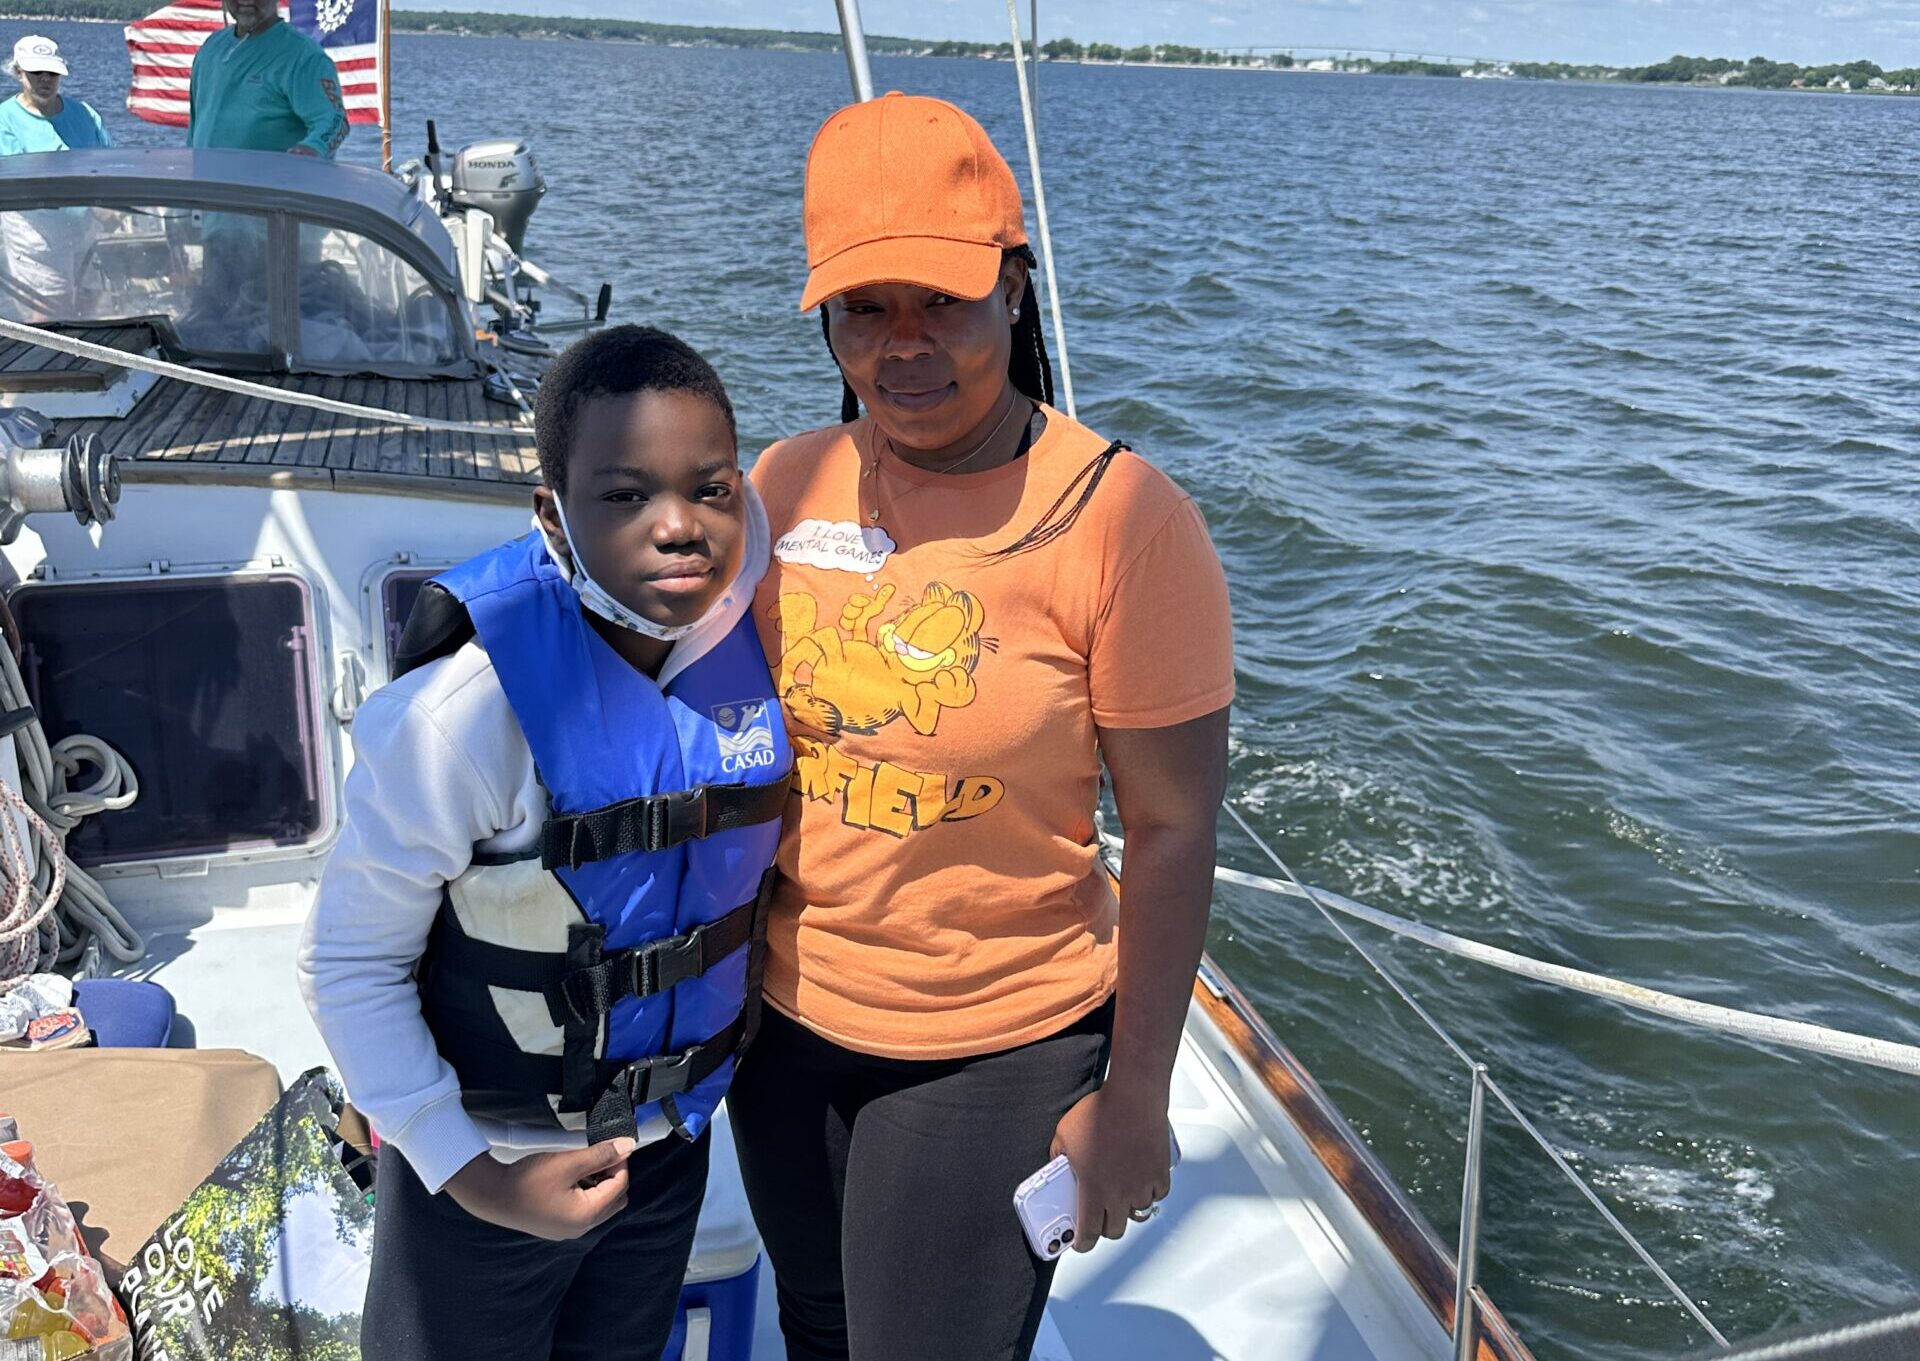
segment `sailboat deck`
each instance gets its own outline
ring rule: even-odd
[[[23,341],[7,339],[0,341],[0,392],[19,393],[41,390],[97,391],[123,370]],[[69,328],[68,333],[92,343],[141,353],[153,344],[153,331],[146,325],[132,324],[123,326]]]
[[[1064,1258],[1034,1353],[1035,1361],[1440,1361],[1452,1353],[1445,1335],[1400,1267],[1356,1213],[1308,1143],[1277,1110],[1264,1110],[1259,1084],[1197,996],[1178,1060],[1170,1116],[1184,1153],[1164,1214],[1115,1241]],[[170,988],[200,1048],[242,1048],[275,1061],[286,1079],[328,1059],[294,987],[294,955],[311,890],[289,884],[256,887],[234,906],[207,909],[189,884],[177,883],[156,893],[136,922],[148,934],[149,958],[132,972]],[[725,1114],[715,1124],[716,1142],[695,1267],[709,1247],[752,1236]],[[777,1361],[784,1356],[770,1271],[761,1271],[751,1361]],[[1483,1349],[1485,1361],[1525,1360],[1525,1350]]]
[[[499,436],[425,430],[393,422],[369,421],[209,388],[167,377],[158,378],[125,416],[61,418],[56,427],[60,439],[83,432],[120,458],[122,478],[130,482],[206,481],[382,491],[522,501],[539,474],[531,428],[518,422],[516,409],[488,399],[482,379],[412,378],[268,374],[247,376],[250,382],[418,417],[498,427]],[[34,395],[102,393],[127,371],[24,342],[0,342],[0,392],[31,408]],[[135,354],[152,353],[156,340],[151,326],[61,327],[74,337]]]

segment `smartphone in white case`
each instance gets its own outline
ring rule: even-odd
[[[1046,1262],[1055,1260],[1076,1241],[1077,1185],[1070,1165],[1064,1154],[1056,1157],[1020,1184],[1012,1197],[1015,1210],[1032,1251]],[[1177,1139],[1169,1129],[1170,1165],[1176,1169],[1182,1159]]]

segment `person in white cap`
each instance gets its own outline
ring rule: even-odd
[[[0,155],[108,147],[112,141],[97,111],[83,101],[63,96],[58,87],[69,69],[53,39],[31,34],[15,43],[10,69],[20,80],[22,93],[0,104]]]

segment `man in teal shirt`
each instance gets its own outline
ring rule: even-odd
[[[274,0],[223,0],[233,25],[207,38],[194,58],[191,77],[188,146],[196,148],[230,148],[288,152],[331,159],[349,130],[337,69],[318,43],[281,20]]]
[[[68,68],[54,40],[30,34],[15,45],[11,68],[22,84],[21,94],[0,103],[0,154],[18,154],[111,146],[111,141],[97,112],[86,102],[61,95],[59,86]]]

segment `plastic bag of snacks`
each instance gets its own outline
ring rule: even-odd
[[[7,1361],[69,1361],[73,1357],[95,1361],[132,1361],[133,1345],[127,1320],[79,1235],[73,1215],[56,1188],[35,1170],[31,1145],[17,1140],[11,1120],[0,1116],[0,1180],[0,1357]]]

